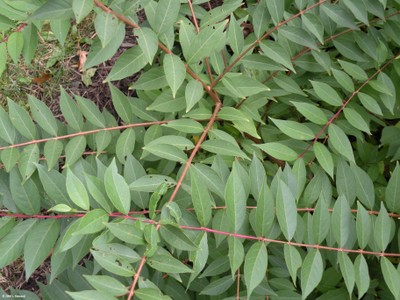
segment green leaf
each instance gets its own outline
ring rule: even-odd
[[[136,137],[136,133],[134,129],[132,128],[128,128],[122,132],[118,138],[116,145],[116,155],[119,161],[122,163],[125,161],[126,156],[133,153],[135,147]]]
[[[269,232],[273,226],[275,218],[275,208],[273,196],[265,180],[261,184],[261,189],[258,198],[256,210],[255,215],[255,231],[259,237],[260,236],[266,237]],[[250,177],[251,179],[251,174]]]
[[[61,18],[65,19],[71,17],[72,15],[72,2],[70,1],[52,1],[50,2],[46,2],[29,17],[29,21],[36,20],[42,20],[57,19]]]
[[[312,217],[312,236],[315,243],[320,244],[324,241],[328,234],[330,230],[330,223],[326,220],[329,220],[330,216],[328,209],[328,202],[322,195],[319,198]]]
[[[261,92],[267,91],[271,90],[267,86],[260,82],[252,78],[242,74],[236,73],[228,73],[221,81],[226,89],[227,89],[232,96],[242,98],[257,94]]]
[[[349,75],[348,75],[344,72],[340,70],[337,70],[332,68],[331,70],[337,82],[347,91],[351,93],[355,90],[353,81]]]
[[[316,141],[313,145],[313,149],[317,159],[319,163],[326,172],[333,178],[334,174],[334,164],[332,156],[326,146]]]
[[[224,140],[216,139],[212,139],[214,140],[208,140],[204,142],[201,144],[201,148],[209,152],[222,155],[231,156],[235,156],[250,160],[249,159],[248,156],[240,149],[238,145]]]
[[[75,16],[76,22],[79,24],[92,10],[94,6],[94,2],[90,0],[73,0],[72,4],[72,8]]]
[[[285,6],[285,3],[279,0],[271,0],[266,2],[268,10],[274,22],[274,24],[278,24],[281,20],[283,18]]]
[[[65,166],[71,166],[82,157],[82,155],[86,148],[86,137],[83,135],[79,136],[78,136],[71,138],[65,148],[65,152],[66,162]]]
[[[361,203],[369,209],[373,209],[373,208],[375,204],[375,192],[373,183],[369,175],[362,169],[356,165],[355,164],[351,164],[350,168],[351,168],[353,175],[354,173],[355,183],[355,188],[357,197],[361,202]]]
[[[193,271],[190,276],[188,286],[192,281],[196,279],[205,266],[207,262],[209,255],[209,249],[208,242],[207,233],[203,233],[197,238],[198,244],[199,249],[195,252],[191,252],[190,256],[189,256],[191,261],[193,262]]]
[[[369,25],[368,14],[366,7],[366,4],[361,0],[344,0],[343,2],[347,7],[353,14],[357,19],[367,25]]]
[[[49,171],[54,168],[54,167],[60,158],[61,155],[63,150],[64,146],[62,142],[58,140],[51,140],[47,142],[46,142],[44,146],[44,156],[46,159],[48,170]]]
[[[8,98],[7,102],[9,110],[9,114],[11,122],[13,125],[22,135],[30,140],[34,140],[37,139],[38,135],[35,124],[33,122],[27,111],[10,99]]]
[[[233,12],[243,4],[240,0],[232,0],[234,1],[223,2],[222,5],[215,7],[206,14],[205,14],[201,20],[201,30],[205,27],[219,22],[225,19]],[[207,2],[203,0],[199,0],[201,1],[193,1],[193,4],[197,2],[198,5],[202,2]]]
[[[325,83],[321,82],[314,81],[310,81],[312,85],[315,92],[319,98],[330,105],[337,106],[342,106],[342,99],[336,91],[329,85]]]
[[[98,232],[102,230],[105,226],[108,221],[108,214],[104,211],[101,209],[94,209],[86,214],[83,218],[81,218],[78,229],[73,234],[79,235],[82,234],[90,234]]]
[[[168,160],[170,161],[174,161],[182,163],[185,163],[187,160],[187,156],[183,151],[176,147],[171,145],[165,144],[147,144],[143,149],[155,155]]]
[[[262,1],[260,1],[256,6],[253,13],[253,22],[254,32],[257,38],[260,38],[265,32],[271,20],[271,18],[269,13],[266,7],[266,2]]]
[[[343,156],[349,160],[347,161],[354,162],[355,162],[355,160],[351,144],[347,136],[340,127],[334,124],[330,124],[328,128],[329,138],[329,145],[339,154]]]
[[[100,155],[110,144],[112,140],[112,133],[111,135],[110,131],[101,131],[94,134],[95,144],[97,155]]]
[[[290,189],[283,180],[280,180],[276,198],[276,211],[277,219],[283,234],[288,241],[292,239],[296,230],[297,224],[297,214],[296,201]]]
[[[170,177],[162,175],[145,175],[136,180],[129,185],[129,188],[134,191],[149,192],[153,192],[158,188],[161,183],[166,182],[169,188],[174,186],[176,183],[176,181]]]
[[[319,125],[325,125],[328,121],[328,120],[324,112],[318,107],[312,104],[303,102],[299,102],[295,101],[297,102],[291,102],[302,115],[312,122]]]
[[[68,123],[68,125],[77,131],[82,131],[84,123],[83,122],[83,117],[77,105],[73,99],[68,95],[62,87],[61,86],[60,104],[60,108],[64,118],[65,118]]]
[[[324,42],[324,27],[319,17],[313,13],[305,13],[304,15],[303,13],[301,17],[302,21],[302,25],[317,38],[320,43],[323,44]]]
[[[25,241],[28,235],[36,223],[38,219],[30,219],[18,223],[15,227],[13,227],[7,235],[0,240],[0,253],[3,253],[0,257],[0,269],[6,266],[12,262],[16,259],[22,254],[24,247]]]
[[[228,255],[230,261],[230,265],[232,277],[234,277],[236,272],[243,262],[245,254],[243,245],[241,241],[239,239],[229,235],[228,240],[228,244],[229,248]]]
[[[194,120],[188,119],[182,119],[178,120],[175,120],[162,125],[163,126],[174,129],[181,132],[188,133],[196,134],[201,133],[204,131],[204,127],[198,122]]]
[[[128,77],[135,73],[139,71],[147,64],[147,60],[145,55],[141,49],[142,48],[138,47],[133,47],[124,52],[117,60],[114,65],[111,71],[105,80],[106,82],[118,80]]]
[[[164,135],[160,137],[155,139],[146,144],[149,145],[153,145],[168,144],[173,146],[181,150],[190,150],[194,148],[194,146],[193,142],[186,138],[181,136],[169,135]]]
[[[221,295],[223,293],[231,287],[236,277],[236,275],[233,279],[232,276],[228,275],[228,276],[223,277],[216,280],[207,285],[200,293],[200,295],[204,295],[217,296]]]
[[[286,244],[284,244],[284,257],[286,264],[287,267],[293,282],[296,286],[298,268],[299,269],[302,265],[302,259],[300,254],[296,248],[296,247]]]
[[[371,133],[367,121],[354,109],[346,107],[343,111],[344,111],[344,115],[348,122],[354,127],[360,130],[365,132],[370,135]]]
[[[379,250],[380,251],[384,252],[391,240],[392,238],[391,230],[392,232],[392,226],[394,222],[389,216],[385,207],[383,203],[381,201],[381,205],[378,217],[376,219],[374,226],[374,231],[373,233],[374,239]]]
[[[168,300],[172,299],[168,296],[162,294],[160,291],[152,288],[141,288],[136,290],[135,291],[135,296],[141,300]]]
[[[368,75],[366,73],[359,65],[345,61],[341,60],[338,60],[339,63],[345,72],[355,79],[361,81],[365,81],[368,79]]]
[[[343,277],[350,297],[351,297],[354,288],[355,282],[355,272],[353,264],[351,260],[346,253],[342,252],[339,252],[338,255],[339,264],[341,272]]]
[[[268,41],[265,40],[260,43],[260,46],[265,56],[282,65],[286,68],[296,73],[296,72],[293,66],[289,55],[285,49],[281,45],[276,42]]]
[[[323,272],[323,263],[321,255],[318,249],[310,249],[305,258],[303,262],[302,270],[301,275],[301,279],[302,299],[306,299],[306,298],[317,286],[320,282],[322,278]]]
[[[165,182],[160,184],[151,196],[149,202],[149,215],[151,219],[154,219],[156,215],[156,211],[158,203],[162,196],[165,195],[165,194],[168,189],[168,187],[166,183]]]
[[[71,169],[68,169],[66,179],[66,187],[68,194],[70,198],[76,205],[84,210],[89,210],[90,206],[88,193],[87,192],[85,187],[78,177],[73,173]]]
[[[100,40],[102,44],[103,48],[111,41],[117,29],[120,25],[120,22],[117,17],[110,13],[102,11],[101,11],[96,14],[96,17],[94,22],[96,33]]]
[[[386,205],[390,211],[398,213],[400,212],[400,167],[398,162],[388,182],[385,192],[385,201]]]
[[[102,208],[108,212],[112,212],[112,208],[106,196],[106,192],[105,188],[104,183],[100,178],[91,175],[85,174],[85,179],[87,188],[90,194],[93,198]]]
[[[11,170],[16,164],[17,163],[20,156],[20,153],[18,149],[16,148],[9,148],[1,151],[0,157],[5,169],[8,174]]]
[[[377,101],[371,96],[367,94],[359,92],[357,95],[360,100],[361,103],[364,107],[365,108],[371,112],[380,116],[383,116],[382,111]]]
[[[144,28],[135,29],[135,34],[138,36],[137,41],[139,46],[143,52],[146,58],[147,62],[151,65],[153,61],[155,55],[158,49],[158,39],[156,34],[149,28],[143,27]]]
[[[399,299],[400,295],[400,286],[399,284],[400,280],[400,276],[396,269],[393,265],[389,260],[389,259],[385,257],[381,257],[380,260],[380,264],[383,275],[384,280],[395,299]]]
[[[307,96],[301,89],[297,82],[289,76],[279,74],[273,78],[273,81],[281,88],[285,91],[291,93],[298,94],[303,96]]]
[[[186,74],[186,70],[185,65],[182,61],[178,56],[172,54],[170,55],[169,56],[168,54],[164,56],[163,64],[165,76],[168,83],[172,91],[173,98],[175,98],[177,90],[179,89],[183,82],[185,78]]]
[[[302,46],[319,51],[318,45],[317,45],[315,41],[308,33],[308,32],[301,28],[289,26],[287,26],[279,28],[279,33],[283,35],[284,37],[293,42]]]
[[[269,119],[285,134],[294,139],[303,140],[311,140],[315,138],[315,135],[311,129],[305,125],[294,121],[284,120],[275,119],[270,117]]]
[[[196,215],[201,226],[206,227],[210,221],[212,216],[212,210],[211,206],[212,204],[212,200],[206,185],[204,182],[203,178],[200,177],[198,169],[191,165],[190,171],[191,185],[191,193],[193,205]]]
[[[187,251],[193,251],[197,250],[197,248],[195,244],[187,237],[181,229],[171,225],[162,225],[160,228],[160,233],[163,239],[170,245],[177,249]]]
[[[196,104],[200,101],[203,96],[204,92],[202,84],[197,80],[190,80],[186,86],[185,91],[186,108],[186,112],[189,112],[194,106]]]
[[[370,284],[370,277],[368,269],[368,265],[363,255],[358,255],[354,263],[355,277],[355,281],[357,286],[358,292],[358,299],[361,299],[366,292],[368,291]]]
[[[115,278],[105,275],[86,275],[84,274],[83,276],[94,288],[100,292],[112,295],[113,296],[121,296],[127,293],[128,293],[128,288]],[[137,295],[137,291],[139,290],[136,290],[136,297]]]
[[[117,256],[109,253],[105,253],[102,251],[90,250],[91,253],[98,264],[105,269],[110,272],[123,277],[131,277],[135,274],[135,270],[127,260]]]
[[[32,179],[28,179],[23,183],[16,169],[13,169],[10,174],[10,190],[13,201],[20,211],[26,214],[30,215],[39,214],[41,207],[41,197],[38,189],[35,183]]]
[[[154,269],[160,271],[160,272],[173,273],[191,273],[192,271],[191,269],[175,258],[172,255],[164,253],[166,254],[157,254],[147,259],[147,264]]]
[[[351,213],[351,209],[349,205],[347,200],[344,195],[340,195],[336,201],[334,205],[332,214],[331,221],[332,232],[335,239],[339,246],[339,247],[344,248],[346,244],[350,237],[353,227],[353,217]]]
[[[22,152],[19,159],[19,170],[22,176],[23,182],[24,183],[28,178],[29,179],[36,169],[35,165],[37,162],[38,164],[40,152],[39,154],[39,148],[37,144],[34,144],[27,146]]]
[[[3,107],[0,106],[0,126],[3,130],[0,130],[0,138],[7,142],[7,143],[12,144],[15,142],[16,135],[17,133],[13,125],[10,120],[9,116],[8,115],[3,108]]]
[[[159,0],[155,13],[155,19],[154,30],[159,34],[160,34],[170,29],[175,23],[177,19],[179,13],[180,7],[180,2],[172,0]]]
[[[246,195],[243,183],[241,179],[236,161],[235,160],[232,171],[227,180],[225,191],[225,196],[226,210],[230,225],[231,230],[236,233],[240,230],[244,223],[246,215]]]
[[[225,44],[225,37],[226,35],[224,31],[227,21],[224,21],[212,26],[208,26],[202,29],[198,34],[194,36],[191,42],[190,48],[188,49],[186,54],[184,53],[188,64],[194,63],[199,61],[209,56],[212,52],[221,50]]]
[[[141,245],[145,244],[143,237],[143,232],[134,224],[132,223],[116,222],[114,223],[110,223],[106,224],[111,233],[120,240],[130,244],[137,245]]]
[[[112,100],[115,109],[118,114],[125,123],[126,124],[130,124],[132,121],[132,110],[130,104],[129,98],[117,88],[109,82],[109,87],[111,92]]]
[[[265,279],[268,263],[268,255],[265,244],[259,241],[253,244],[248,251],[246,255],[244,266],[244,273],[245,281],[247,289],[247,295],[249,298],[255,288]]]
[[[23,48],[24,41],[22,32],[15,32],[11,34],[10,34],[8,38],[7,45],[7,49],[10,56],[15,64],[19,63],[19,58]]]
[[[230,19],[230,21],[228,27],[228,41],[231,48],[235,54],[240,54],[243,48],[244,43],[244,39],[243,32],[240,26],[240,22],[238,22],[235,18],[233,14],[231,14]]]
[[[79,108],[86,119],[86,120],[92,124],[97,127],[104,128],[106,127],[106,124],[104,116],[103,116],[98,108],[91,100],[75,95],[75,98],[77,101]]]
[[[218,117],[224,120],[233,121],[241,121],[248,122],[250,121],[246,115],[241,111],[235,108],[231,107],[224,107],[218,112],[217,117]]]
[[[23,57],[27,65],[30,65],[32,60],[35,55],[36,50],[38,43],[38,34],[36,26],[33,25],[33,24],[29,24],[24,28],[23,32],[24,38],[24,44],[22,52]]]
[[[60,222],[54,219],[54,220],[49,219],[47,220],[43,220],[34,226],[27,237],[24,247],[24,259],[25,275],[27,280],[33,272],[46,258],[49,254],[55,243],[58,237],[60,229]]]
[[[346,27],[350,28],[354,30],[358,30],[358,28],[355,23],[352,15],[346,10],[340,6],[332,4],[324,3],[325,4],[320,7],[322,7],[322,11],[333,21],[342,27]]]
[[[271,143],[257,144],[254,145],[273,157],[277,159],[283,160],[286,161],[293,161],[297,159],[298,154],[293,150],[289,147],[279,142],[269,142]]]
[[[356,228],[358,242],[360,249],[365,249],[370,239],[372,230],[372,222],[371,217],[364,207],[362,206],[360,202],[357,202]]]
[[[50,22],[50,26],[51,30],[57,38],[60,43],[62,47],[64,47],[65,41],[71,26],[71,20],[69,19],[60,19],[58,20],[51,20]]]
[[[153,66],[152,68],[141,75],[137,81],[133,83],[130,87],[130,89],[149,90],[153,90],[162,88],[168,86],[168,82],[167,82],[163,67],[157,67]]]
[[[124,178],[124,177],[119,174],[117,168],[116,163],[114,158],[104,174],[105,189],[107,194],[114,206],[118,211],[123,213],[128,214],[131,204],[130,192],[129,187]]]

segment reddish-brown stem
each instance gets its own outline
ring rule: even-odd
[[[326,0],[320,0],[320,1],[312,5],[292,16],[286,20],[282,21],[275,26],[254,42],[247,48],[241,53],[238,56],[215,80],[213,84],[210,85],[211,89],[212,88],[235,66],[247,53],[253,49],[263,40],[268,37],[275,31],[284,25],[308,11],[326,2]]]
[[[395,55],[387,62],[381,67],[365,81],[360,85],[360,87],[355,90],[347,99],[338,110],[328,121],[322,128],[311,143],[298,157],[298,158],[302,158],[305,154],[320,137],[334,120],[337,119],[343,110],[348,104],[360,91],[367,84],[380,73],[388,66],[397,58],[400,56],[400,51]]]
[[[140,123],[124,125],[112,127],[98,129],[86,131],[79,132],[71,134],[49,138],[46,138],[37,140],[33,140],[21,143],[0,147],[0,151],[3,150],[11,148],[16,148],[25,146],[29,145],[42,143],[53,140],[61,140],[74,137],[88,135],[97,133],[103,131],[111,131],[137,127],[148,127],[146,126],[165,124],[172,121],[173,120],[166,120],[164,121],[157,121]]]
[[[237,273],[237,277],[236,292],[236,300],[240,300],[240,268],[238,268]]]
[[[134,295],[135,291],[135,288],[137,284],[139,277],[144,265],[146,262],[146,256],[143,256],[141,260],[138,268],[134,276],[132,285],[131,285],[128,296],[128,300],[131,300]]]
[[[133,28],[140,29],[140,26],[134,22],[130,20],[123,15],[117,13],[112,10],[106,6],[100,1],[98,0],[94,0],[94,4],[105,12],[113,15],[121,21],[126,24]]]

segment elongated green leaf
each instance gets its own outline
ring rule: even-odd
[[[257,287],[265,277],[267,269],[268,263],[268,255],[265,244],[262,242],[255,242],[248,251],[246,255],[244,266],[244,273],[245,281],[247,289],[247,296],[250,297],[255,287]]]
[[[355,272],[353,264],[351,260],[346,253],[342,252],[339,252],[338,255],[339,264],[341,272],[343,277],[350,297],[353,291],[355,283]]]
[[[185,91],[186,108],[186,112],[190,111],[196,103],[200,101],[203,96],[204,92],[202,84],[199,81],[195,80],[190,80],[186,86]]]
[[[191,253],[190,258],[193,263],[193,271],[190,276],[188,285],[195,279],[196,279],[205,266],[207,262],[209,255],[209,249],[208,242],[207,233],[204,233],[197,238],[198,244],[199,249],[196,251]]]
[[[24,41],[22,32],[14,32],[8,37],[7,46],[7,48],[8,52],[14,63],[18,63],[20,54],[21,54],[23,47]]]
[[[339,63],[345,72],[355,79],[360,81],[364,81],[368,79],[368,75],[366,73],[359,65],[349,62],[341,60],[338,60]]]
[[[231,95],[234,97],[244,98],[245,97],[257,94],[261,92],[271,90],[267,86],[252,78],[241,74],[232,73],[228,73],[228,75],[221,80],[222,83],[229,93]],[[218,87],[216,89],[218,92]]]
[[[375,202],[375,194],[374,185],[370,177],[363,169],[352,163],[350,167],[355,179],[355,188],[357,197],[361,202],[365,206],[369,209],[373,209]]]
[[[38,219],[30,219],[18,223],[15,227],[13,227],[9,233],[5,237],[0,240],[0,250],[2,254],[0,258],[0,269],[6,266],[13,261],[19,257],[23,252],[25,241],[28,235],[36,223]]]
[[[355,277],[355,281],[357,286],[358,292],[358,298],[361,299],[366,292],[367,292],[370,285],[370,277],[366,260],[363,255],[358,255],[354,263]]]
[[[382,111],[378,103],[374,98],[367,94],[361,92],[356,95],[358,96],[360,100],[362,105],[368,110],[373,113],[381,116],[382,115]]]
[[[185,153],[183,151],[176,147],[171,145],[165,144],[149,144],[142,148],[143,149],[155,155],[168,160],[173,161],[184,163],[187,161],[187,157]]]
[[[296,202],[294,197],[291,191],[284,181],[280,180],[276,198],[276,212],[278,221],[283,234],[288,241],[292,239],[296,229],[297,225],[297,215]]]
[[[111,231],[111,233],[119,239],[127,243],[136,245],[140,245],[144,244],[143,235],[143,234],[140,229],[136,227],[133,223],[127,223],[119,222],[117,223],[111,223],[107,224],[107,228]]]
[[[400,295],[400,286],[399,284],[400,280],[400,276],[396,269],[393,265],[389,260],[389,259],[385,257],[381,257],[380,260],[380,264],[383,275],[384,280],[395,299],[399,299]]]
[[[225,189],[225,201],[227,208],[227,215],[230,223],[230,227],[234,232],[238,232],[242,226],[245,220],[246,214],[246,195],[242,180],[241,179],[238,168],[235,162],[231,173],[227,181]]]
[[[268,10],[275,24],[279,23],[283,17],[285,7],[284,2],[277,0],[272,0],[266,2]]]
[[[177,90],[179,89],[183,82],[185,78],[186,74],[186,69],[184,64],[180,58],[178,56],[174,55],[165,55],[164,58],[163,62],[164,72],[168,83],[172,91],[173,98],[175,98]]]
[[[392,238],[392,233],[391,235],[392,229],[393,221],[389,216],[385,207],[383,203],[381,201],[381,205],[378,217],[376,219],[374,226],[374,239],[380,251],[385,251]]]
[[[169,254],[157,254],[147,259],[147,264],[151,267],[159,271],[169,273],[191,273],[192,271],[191,269],[175,258],[171,255]]]
[[[170,0],[161,0],[160,2],[159,0],[155,13],[155,19],[154,30],[159,34],[166,31],[172,26],[173,26],[177,19],[180,8],[180,3],[176,1]]]
[[[351,162],[355,162],[355,160],[351,144],[348,138],[341,128],[338,126],[334,124],[330,124],[328,129],[330,145],[338,154],[342,155],[346,158]]]
[[[306,299],[306,298],[314,289],[318,285],[322,278],[323,272],[323,263],[321,255],[319,251],[315,249],[311,249],[307,254],[303,262],[302,270],[301,275],[301,279],[302,299]]]
[[[97,35],[101,41],[103,48],[111,41],[118,27],[120,22],[115,16],[110,13],[102,11],[100,11],[96,16],[94,25],[96,30]]]
[[[242,242],[238,239],[234,237],[230,236],[228,239],[229,250],[228,254],[230,262],[230,266],[232,277],[234,277],[236,272],[243,262],[245,255],[244,248]]]
[[[20,156],[20,153],[18,149],[14,148],[9,148],[1,151],[0,157],[5,169],[8,174],[11,170],[16,164]]]
[[[53,136],[56,136],[58,131],[58,127],[55,119],[52,112],[51,111],[43,102],[34,97],[30,95],[28,95],[28,102],[30,106],[33,117],[34,120],[48,133]]]
[[[316,15],[312,13],[306,13],[301,16],[302,20],[302,25],[317,38],[320,43],[323,44],[324,40],[324,28],[319,17]]]
[[[66,163],[65,166],[70,166],[72,165],[82,157],[82,153],[85,151],[86,147],[86,140],[85,136],[76,136],[78,137],[74,137],[70,140],[65,148]]]
[[[231,13],[231,15],[230,20],[228,28],[228,42],[234,53],[238,54],[242,51],[244,42],[244,38],[242,30],[239,23]]]
[[[82,113],[85,117],[87,121],[96,126],[101,128],[105,128],[106,127],[106,123],[104,117],[101,113],[97,106],[90,100],[79,96],[75,95],[75,98]]]
[[[154,145],[167,144],[172,145],[177,148],[181,150],[190,150],[194,148],[194,146],[193,142],[186,138],[181,136],[169,135],[164,135],[160,137],[155,139],[154,139],[146,145]]]
[[[295,161],[298,155],[294,150],[287,146],[281,143],[277,142],[269,142],[271,143],[259,144],[254,145],[259,148],[268,154],[277,159],[283,160],[286,161]]]
[[[284,247],[284,255],[285,261],[293,282],[296,286],[297,274],[298,270],[302,265],[302,259],[296,247],[285,244]]]
[[[367,122],[355,109],[349,108],[345,108],[344,111],[344,115],[348,122],[353,126],[358,129],[367,133],[367,134],[371,134],[368,123]]]
[[[76,20],[78,24],[90,13],[94,6],[94,5],[93,1],[89,0],[73,0],[72,7]]]
[[[263,50],[264,55],[276,62],[282,65],[286,68],[296,73],[294,69],[289,55],[285,49],[279,44],[275,42],[270,41],[266,41],[264,40],[260,45],[262,50]]]
[[[82,131],[83,129],[83,117],[81,113],[73,99],[69,96],[63,88],[61,88],[60,103],[61,112],[62,112],[64,117],[68,123],[69,127],[70,126],[77,131]]]
[[[194,120],[188,119],[181,119],[179,120],[175,120],[163,125],[163,126],[175,129],[178,131],[186,133],[198,134],[203,132],[204,128],[200,123]]]
[[[228,275],[228,276],[223,277],[216,280],[207,285],[200,293],[200,295],[204,295],[217,296],[229,289],[232,285],[233,284],[236,277],[236,275],[233,279],[232,276]]]
[[[176,181],[170,177],[162,175],[146,175],[139,178],[133,182],[129,185],[129,188],[134,191],[151,192],[153,192],[159,187],[161,183],[165,182],[168,186],[169,188],[174,186],[176,183]]]
[[[19,210],[26,214],[32,215],[40,213],[41,203],[41,199],[39,191],[35,183],[32,179],[28,179],[24,183],[17,171],[14,167],[10,174],[10,190],[12,198],[15,204]]]
[[[328,234],[330,229],[329,222],[326,221],[329,220],[330,216],[328,209],[328,202],[324,197],[320,197],[314,211],[312,218],[312,234],[314,242],[318,244],[321,244]]]
[[[317,159],[320,164],[325,171],[333,178],[334,174],[333,175],[334,169],[334,164],[332,156],[327,147],[322,144],[316,141],[313,145],[313,149],[315,153]]]
[[[116,146],[116,153],[117,157],[122,164],[125,160],[126,156],[131,155],[135,147],[136,138],[136,134],[134,129],[133,128],[129,128],[124,131],[121,134],[118,138]]]
[[[329,18],[340,26],[345,27],[352,28],[350,29],[358,30],[358,28],[355,23],[353,19],[353,16],[346,10],[340,6],[328,3],[324,3],[324,5],[322,5],[322,11],[327,14]]]
[[[348,75],[344,72],[340,70],[337,70],[332,68],[331,70],[336,80],[346,91],[350,92],[354,92],[354,85],[353,81],[349,75]]]
[[[164,72],[163,67],[155,67],[154,65],[154,67],[147,71],[142,74],[137,81],[130,86],[130,89],[149,90],[153,90],[161,88],[168,86],[168,83]]]
[[[97,290],[101,292],[109,294],[113,296],[120,296],[126,294],[128,291],[127,287],[121,283],[121,282],[114,278],[106,275],[83,275],[86,280]]]
[[[0,77],[6,69],[7,65],[7,52],[6,43],[2,43],[1,45],[0,43]]]
[[[9,99],[8,100],[7,102],[9,110],[9,114],[11,122],[18,131],[25,137],[31,140],[33,140],[37,138],[38,137],[38,133],[36,129],[36,127],[32,120],[27,111],[20,106],[16,104],[13,100]]]
[[[129,212],[131,204],[130,194],[129,187],[124,178],[118,172],[115,160],[115,158],[107,169],[104,174],[104,178],[105,188],[107,194],[114,206],[119,212],[126,214]]]
[[[367,245],[371,236],[372,228],[372,222],[371,217],[366,210],[361,204],[360,202],[357,202],[357,208],[356,225],[356,229],[358,242],[360,249],[364,249]]]
[[[327,84],[322,82],[312,81],[311,82],[311,83],[315,92],[320,99],[329,104],[335,106],[341,106],[342,104],[342,99],[336,91],[332,87]]]
[[[204,142],[201,146],[204,150],[217,154],[229,156],[235,156],[247,159],[249,160],[249,159],[245,153],[240,149],[238,145],[236,145],[224,140],[215,139],[213,140],[208,140]]]
[[[108,212],[111,212],[112,210],[111,206],[107,197],[106,194],[104,183],[102,180],[95,176],[85,174],[85,179],[87,188],[90,194],[93,198],[102,208]]]
[[[29,179],[36,169],[35,165],[37,162],[38,164],[40,152],[39,154],[39,148],[37,144],[33,144],[26,147],[22,152],[19,159],[19,170],[22,176],[23,182],[24,183],[28,178]]]
[[[348,202],[345,196],[341,195],[336,201],[335,206],[334,204],[331,220],[331,224],[334,238],[340,247],[344,247],[350,236],[354,221],[352,216]]]
[[[266,237],[269,232],[273,226],[275,217],[275,208],[273,196],[265,180],[261,184],[261,189],[259,194],[258,199],[255,215],[256,220],[255,221],[255,231],[258,236],[262,236]]]
[[[305,125],[294,121],[284,120],[275,119],[270,117],[270,118],[275,125],[285,134],[292,138],[300,140],[310,140],[315,138],[315,135],[311,129]]]
[[[113,85],[109,82],[109,87],[111,92],[112,100],[114,107],[119,115],[123,121],[127,124],[131,123],[132,119],[132,110],[130,104],[129,98]]]
[[[135,291],[135,296],[139,298],[141,300],[171,300],[171,298],[169,296],[163,295],[162,294],[159,290],[152,288],[140,288]]]
[[[88,234],[95,233],[102,230],[104,228],[108,221],[108,214],[104,211],[100,209],[96,209],[89,212],[82,218],[80,222],[79,227],[76,232],[72,233],[77,235],[82,234]]]
[[[47,220],[43,220],[34,226],[27,237],[24,247],[24,262],[26,278],[29,278],[33,272],[46,258],[50,252],[54,245],[59,234],[60,228],[60,222],[57,220],[53,220],[49,219]]]
[[[45,20],[63,18],[70,18],[72,15],[72,2],[70,1],[53,1],[49,2],[46,2],[29,17],[29,20]]]
[[[147,60],[145,55],[140,47],[132,47],[126,51],[119,57],[105,81],[110,82],[108,81],[113,81],[122,79],[128,77],[133,74],[139,71],[147,64]]]
[[[305,47],[319,51],[319,49],[314,39],[308,33],[308,32],[303,29],[298,27],[286,26],[281,28],[280,28],[279,32],[284,35],[287,39],[295,43]]]
[[[16,136],[16,131],[13,125],[10,120],[9,116],[8,115],[3,108],[3,107],[0,106],[0,126],[3,130],[0,130],[0,138],[9,143],[9,144],[13,144],[15,140]]]
[[[149,28],[144,27],[139,29],[135,29],[135,34],[137,35],[138,39],[137,39],[139,46],[142,50],[146,58],[148,63],[151,65],[153,61],[155,55],[158,49],[158,39],[156,34]]]
[[[90,206],[88,193],[87,192],[85,187],[78,177],[71,171],[73,170],[68,169],[66,179],[66,187],[68,194],[70,198],[76,205],[84,210],[89,210]]]
[[[390,178],[387,186],[385,192],[385,202],[389,210],[395,212],[400,212],[400,167],[398,163],[397,163],[395,168]]]
[[[324,112],[318,107],[312,104],[303,102],[299,102],[295,101],[297,102],[292,102],[292,103],[301,114],[309,120],[314,123],[320,125],[325,125],[328,121],[328,120]]]
[[[211,219],[212,209],[211,210],[212,201],[208,190],[202,179],[198,173],[199,172],[195,167],[191,167],[190,171],[191,179],[191,193],[193,204],[194,209],[199,221],[202,226],[206,227]]]
[[[174,248],[187,251],[192,251],[197,250],[197,249],[196,245],[192,242],[192,240],[188,238],[181,229],[171,225],[163,225],[160,229],[160,233],[163,239]]]
[[[127,260],[117,256],[110,253],[106,253],[102,251],[90,250],[91,253],[98,264],[110,272],[123,277],[131,277],[135,274],[135,270],[132,266]]]
[[[44,156],[46,159],[48,170],[49,172],[54,167],[60,158],[64,146],[62,142],[58,140],[51,140],[47,142],[46,141],[44,148]]]

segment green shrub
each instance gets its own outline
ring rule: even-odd
[[[226,1],[220,5],[202,0],[182,1],[172,0],[100,1],[82,0],[18,1],[0,0],[0,29],[5,33],[0,48],[0,73],[7,67],[7,53],[17,63],[21,55],[27,65],[35,56],[38,34],[47,23],[60,42],[64,43],[73,18],[77,24],[92,13],[96,34],[83,69],[88,69],[111,59],[132,29],[138,42],[119,56],[105,80],[110,90],[116,115],[100,109],[90,100],[67,92],[61,87],[60,106],[65,122],[60,122],[43,102],[28,95],[30,113],[9,98],[7,111],[0,107],[0,157],[3,167],[0,171],[1,218],[0,223],[0,266],[4,267],[22,256],[27,279],[51,253],[51,271],[46,282],[38,283],[42,299],[278,299],[377,299],[400,299],[399,232],[400,202],[400,98],[399,30],[400,32],[399,0],[358,0],[326,1],[308,0]],[[140,76],[131,85],[136,97],[128,97],[112,83],[136,74]],[[38,299],[32,292],[9,289],[10,293]]]

